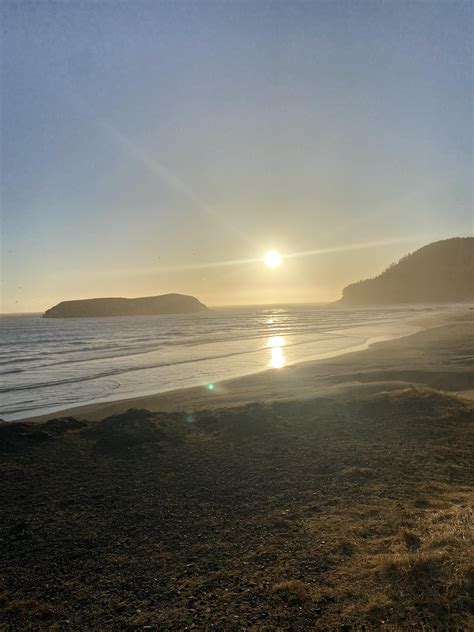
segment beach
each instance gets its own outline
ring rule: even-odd
[[[466,311],[419,324],[427,329],[401,339],[378,343],[366,350],[217,384],[215,390],[192,389],[66,411],[53,419],[0,425],[1,577],[1,630],[253,630],[356,630],[471,629],[473,502],[473,335],[471,311]]]
[[[463,307],[456,310],[416,316],[406,323],[405,330],[418,332],[389,341],[371,343],[365,350],[355,352],[345,349],[327,359],[299,363],[213,384],[212,391],[207,385],[161,393],[75,407],[33,417],[37,421],[42,421],[62,415],[72,415],[94,420],[125,411],[129,408],[143,408],[153,411],[191,411],[198,409],[237,406],[254,402],[284,401],[321,396],[342,396],[346,394],[369,394],[387,390],[395,390],[414,385],[421,385],[460,393],[470,398],[474,390],[472,365],[474,312]]]
[[[1,316],[0,321],[0,418],[10,421],[53,413],[72,407],[122,400],[217,383],[262,372],[268,369],[277,370],[307,361],[327,358],[367,348],[372,342],[401,337],[419,330],[418,319],[437,314],[446,316],[457,309],[455,305],[431,305],[348,308],[332,305],[307,304],[218,308],[196,314],[48,319],[35,315]]]

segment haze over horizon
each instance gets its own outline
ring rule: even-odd
[[[380,273],[387,265],[433,240],[472,235],[472,3],[359,2],[159,3],[141,1],[136,3],[3,2],[2,7],[2,121],[1,125],[2,267],[1,312],[42,311],[62,300],[107,296],[142,296],[176,292],[193,295],[209,305],[331,301],[339,298],[346,284]],[[271,248],[289,256],[274,270],[263,264],[262,257]]]

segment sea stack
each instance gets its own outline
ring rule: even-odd
[[[134,298],[99,298],[64,301],[45,311],[43,318],[73,318],[127,316],[152,315],[162,315],[203,312],[208,310],[207,306],[201,303],[196,297],[172,293],[158,296]]]

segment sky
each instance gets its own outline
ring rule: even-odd
[[[472,235],[472,3],[454,0],[421,2],[349,1],[148,2],[144,1],[1,2],[1,187],[2,233],[1,312],[41,311],[62,300],[103,296],[140,296],[176,292],[191,294],[210,305],[336,301],[346,284],[375,275],[404,254],[436,239]],[[260,261],[269,248],[284,254],[282,266],[271,270]]]

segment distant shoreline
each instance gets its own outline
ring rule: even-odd
[[[309,306],[332,307],[344,310],[359,309],[390,308],[414,308],[425,307],[433,310],[444,305],[451,305],[451,302],[423,302],[417,303],[409,302],[405,303],[387,304],[383,303],[373,304],[353,305],[345,303],[340,298],[334,300],[321,302],[305,301],[292,302],[260,303],[252,303],[225,305],[217,305],[211,304],[207,305],[208,310],[227,310],[253,308],[264,308]],[[0,317],[29,317],[36,316],[41,317],[45,310],[40,311],[24,312],[0,312]],[[460,310],[469,309],[474,304],[469,300],[456,303]],[[137,314],[136,317],[164,316],[168,317],[172,315],[178,316],[182,314],[159,314],[153,315],[141,314]],[[99,318],[130,318],[129,314],[120,316],[104,316]]]

